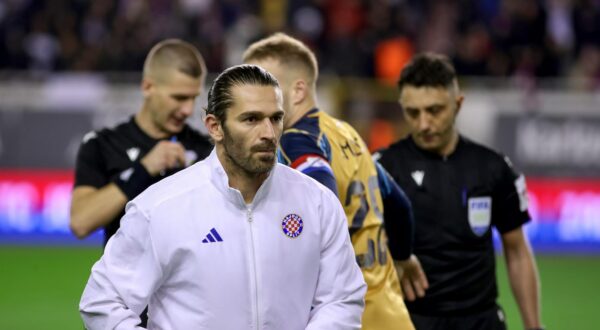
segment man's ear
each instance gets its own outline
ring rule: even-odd
[[[205,126],[211,138],[216,142],[214,143],[222,141],[224,136],[222,124],[216,117],[215,115],[211,114],[207,114],[205,119],[204,120]]]
[[[464,95],[463,94],[459,94],[456,98],[456,114],[457,116],[460,111],[461,110],[464,99]]]
[[[154,82],[150,79],[145,77],[145,78],[142,79],[141,86],[141,90],[144,97],[145,98],[149,97],[154,87]]]
[[[301,79],[300,79],[293,81],[292,85],[290,99],[291,97],[291,103],[292,105],[296,105],[302,103],[308,96],[308,85],[305,80]]]

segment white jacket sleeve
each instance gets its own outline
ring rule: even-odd
[[[139,329],[140,320],[139,316],[146,306],[152,293],[160,281],[162,274],[155,253],[149,228],[149,221],[133,203],[128,203],[126,213],[122,219],[120,228],[107,244],[102,258],[93,266],[91,275],[85,288],[80,303],[80,312],[87,329]]]
[[[364,298],[366,291],[366,286],[362,273],[355,260],[355,254],[351,243],[345,214],[337,198],[332,194],[326,194],[322,212],[321,222],[324,229],[321,244],[321,255],[319,275],[313,306],[308,324],[306,329],[326,329],[331,330],[336,329],[361,329],[361,318],[364,308]]]

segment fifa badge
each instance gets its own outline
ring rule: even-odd
[[[468,216],[469,224],[473,232],[478,236],[483,236],[488,230],[490,226],[491,222],[492,201],[491,197],[473,197],[468,199]]]

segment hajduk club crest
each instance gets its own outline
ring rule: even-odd
[[[289,214],[285,216],[282,222],[282,228],[283,232],[287,237],[294,238],[298,237],[302,233],[303,227],[303,220],[299,215],[295,214]]]

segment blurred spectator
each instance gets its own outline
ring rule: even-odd
[[[43,1],[21,0],[5,0],[0,3],[0,69],[29,69],[38,72],[73,70],[86,71],[134,71],[142,65],[144,55],[154,42],[169,37],[185,39],[195,44],[205,56],[210,71],[218,71],[232,64],[232,59],[253,40],[280,29],[301,39],[313,48],[319,57],[323,72],[362,77],[378,76],[388,79],[399,69],[387,67],[385,59],[391,54],[407,54],[424,51],[442,52],[451,56],[461,72],[476,76],[511,76],[521,79],[535,79],[539,77],[574,75],[585,67],[594,65],[594,49],[600,48],[600,0],[452,0],[448,1],[418,0],[179,0],[102,0],[92,1],[70,0]]]
[[[46,12],[37,12],[30,23],[30,31],[24,41],[23,46],[24,50],[27,55],[29,64],[28,67],[35,71],[49,71],[54,68],[57,55],[59,51],[58,41],[54,35],[50,33],[48,18]]]
[[[572,22],[575,34],[576,54],[578,54],[587,45],[591,45],[600,46],[600,1],[596,0],[575,0],[572,14],[573,16]]]
[[[587,45],[582,48],[578,57],[569,74],[569,79],[572,86],[581,89],[587,89],[591,90],[600,89],[600,47],[593,45]]]

